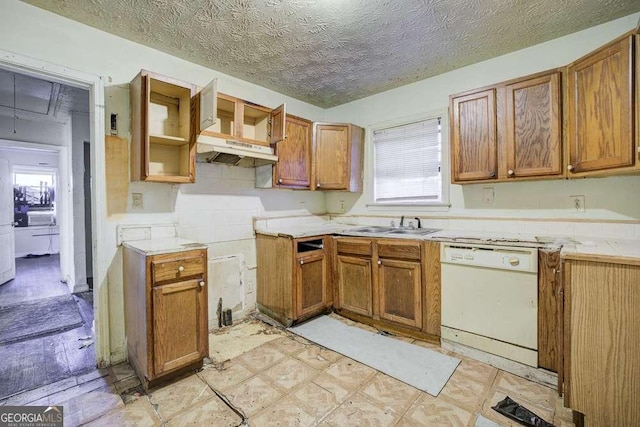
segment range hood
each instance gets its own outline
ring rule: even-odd
[[[278,159],[274,152],[273,148],[265,146],[232,140],[223,139],[202,134],[197,137],[196,156],[196,161],[203,163],[219,163],[243,167],[257,167],[277,162]]]

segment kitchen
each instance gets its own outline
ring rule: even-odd
[[[118,225],[178,224],[178,236],[209,244],[209,276],[224,276],[228,282],[209,291],[213,294],[225,293],[225,307],[234,308],[234,319],[240,318],[255,307],[257,280],[253,217],[288,217],[346,213],[353,217],[381,216],[380,225],[388,226],[392,219],[397,223],[402,215],[422,218],[423,227],[488,232],[523,232],[535,236],[547,235],[621,237],[638,236],[638,205],[630,195],[638,192],[639,182],[636,176],[618,176],[599,179],[538,181],[447,186],[451,207],[432,212],[419,208],[383,208],[371,205],[365,193],[323,192],[280,190],[255,190],[255,170],[234,167],[196,164],[196,184],[172,185],[130,182],[124,211],[102,219],[102,238],[98,240],[97,300],[108,301],[102,308],[102,342],[108,344],[97,351],[105,363],[114,364],[126,358],[121,250],[116,242]],[[635,27],[638,16],[633,16],[460,69],[367,98],[327,109],[320,108],[101,32],[22,3],[15,2],[3,7],[6,17],[1,49],[105,77],[105,120],[108,126],[110,113],[117,114],[119,135],[126,138],[129,131],[129,83],[142,68],[203,86],[216,76],[220,92],[273,108],[286,101],[287,112],[317,122],[344,122],[367,126],[414,116],[418,113],[445,110],[449,103],[449,95],[566,65]],[[572,214],[569,197],[573,195],[585,195],[586,212]],[[44,33],[68,48],[42,48]],[[42,32],[25,33],[26,21],[40,23]],[[493,203],[484,203],[484,187],[493,187]],[[130,198],[135,193],[143,196],[142,209],[133,206]],[[371,164],[365,161],[365,187],[371,183]],[[59,35],[56,29],[65,27],[68,36]]]

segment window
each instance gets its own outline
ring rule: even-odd
[[[442,138],[442,120],[440,116],[392,127],[374,129],[373,134],[374,166],[374,202],[382,204],[414,204],[418,205],[431,204],[441,205],[448,202],[443,191]]]

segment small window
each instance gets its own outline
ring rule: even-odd
[[[376,129],[373,132],[374,161],[374,202],[382,204],[414,204],[418,205],[447,203],[444,197],[442,171],[442,121],[440,116],[392,127]]]

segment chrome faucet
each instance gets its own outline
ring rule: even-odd
[[[420,229],[421,227],[421,222],[420,218],[416,217],[414,218],[417,222],[417,228]]]
[[[405,216],[404,215],[402,216],[401,217],[399,225],[400,228],[404,227],[404,220]]]

